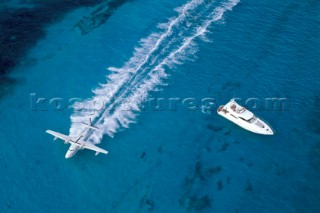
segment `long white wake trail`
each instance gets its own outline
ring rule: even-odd
[[[176,9],[178,13],[177,17],[170,18],[167,23],[159,24],[160,33],[154,33],[146,38],[140,40],[140,47],[135,49],[134,55],[126,62],[122,68],[118,68],[110,67],[111,74],[107,76],[107,83],[93,90],[94,96],[90,99],[80,102],[75,103],[75,111],[71,116],[70,137],[77,137],[81,134],[85,135],[87,140],[95,144],[100,143],[103,135],[107,134],[112,137],[121,128],[126,128],[134,121],[141,104],[147,98],[150,91],[163,84],[163,80],[169,76],[165,73],[166,68],[170,68],[176,64],[181,64],[196,52],[196,38],[203,38],[211,25],[216,22],[222,19],[226,11],[231,11],[233,7],[237,5],[240,0],[233,0],[218,2],[203,0],[192,0],[181,7]],[[91,118],[93,125],[99,128],[98,130],[89,129],[81,123],[87,123]]]

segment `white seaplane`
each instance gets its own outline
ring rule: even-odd
[[[100,153],[108,154],[108,151],[107,151],[96,146],[89,142],[83,140],[84,136],[84,135],[79,136],[76,140],[73,139],[69,136],[50,130],[48,130],[45,132],[54,136],[54,140],[59,139],[57,138],[61,139],[65,141],[65,144],[71,144],[65,156],[65,158],[70,158],[75,155],[78,150],[83,149],[87,149],[95,151],[97,153],[94,155],[98,155]],[[83,123],[82,124],[86,125],[88,128],[96,130],[99,129],[91,124],[91,119],[89,124]]]
[[[272,129],[267,123],[263,121],[259,118],[255,116],[252,112],[236,103],[234,99],[232,99],[225,105],[223,105],[218,108],[217,113],[222,116],[238,125],[243,128],[247,130],[258,134],[269,135],[273,135],[274,133]]]

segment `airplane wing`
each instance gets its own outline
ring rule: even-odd
[[[101,153],[108,154],[108,151],[107,151],[96,146],[91,143],[90,143],[82,140],[78,142],[82,144],[82,146],[80,147],[87,149],[95,151],[98,153]]]
[[[59,138],[65,141],[68,140],[70,140],[70,137],[66,135],[60,133],[50,130],[46,130],[47,133],[52,135],[56,138]]]

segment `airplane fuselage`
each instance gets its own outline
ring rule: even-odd
[[[72,144],[71,144],[65,156],[65,158],[70,158],[74,156],[80,148],[76,145]]]

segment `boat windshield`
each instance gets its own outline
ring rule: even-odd
[[[258,117],[254,116],[250,119],[249,120],[250,123],[254,123],[257,119],[257,118]]]

